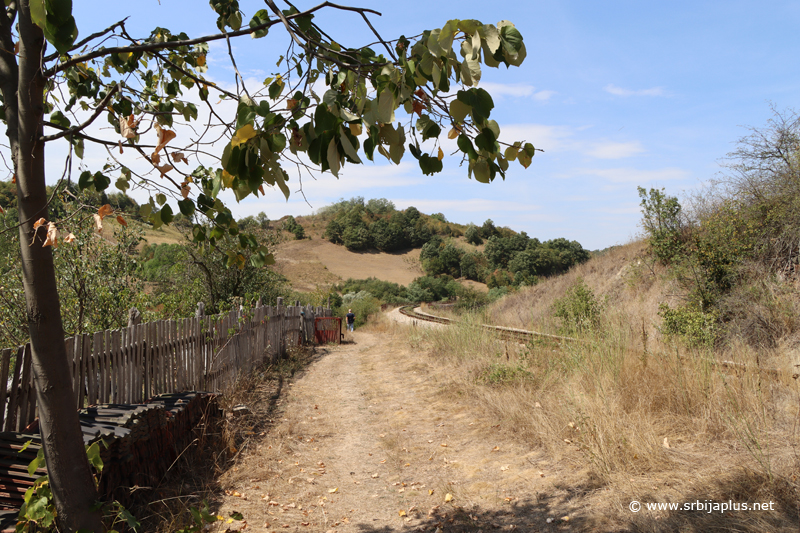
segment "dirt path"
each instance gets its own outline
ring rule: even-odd
[[[227,517],[233,510],[243,513],[247,531],[381,532],[406,531],[479,531],[483,530],[556,531],[572,524],[547,509],[548,493],[555,489],[546,464],[537,453],[504,440],[500,430],[442,387],[424,360],[414,356],[406,345],[392,344],[389,334],[355,331],[352,343],[324,350],[305,373],[288,386],[281,404],[281,412],[273,427],[222,481],[227,490],[219,513]],[[219,527],[218,531],[242,529],[242,521]]]

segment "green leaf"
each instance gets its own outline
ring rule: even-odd
[[[378,100],[377,116],[376,117],[378,122],[386,124],[394,122],[395,118],[394,114],[395,104],[394,96],[391,90],[385,88],[380,94]]]
[[[161,206],[164,205],[166,201],[167,200],[165,195],[161,193],[156,194],[156,201],[160,207]]]
[[[91,172],[87,170],[82,172],[79,177],[78,184],[80,190],[84,190],[93,185],[93,180]]]
[[[491,173],[488,161],[481,157],[475,163],[473,167],[473,174],[478,182],[489,184],[491,181]]]
[[[469,159],[477,159],[477,154],[473,146],[471,141],[468,136],[462,133],[458,136],[457,145],[461,151],[468,155]]]
[[[242,20],[242,13],[237,10],[228,17],[227,21],[229,26],[235,31],[239,30],[241,28]]]
[[[128,180],[122,177],[119,177],[115,182],[115,187],[119,190],[124,193],[129,189],[129,184]]]
[[[50,122],[56,125],[60,126],[64,128],[69,128],[71,124],[70,120],[62,114],[62,112],[57,110],[50,115]]]
[[[337,146],[335,136],[330,142],[327,148],[327,159],[329,167],[334,176],[338,178],[338,172],[340,168],[340,157]]]
[[[475,137],[475,145],[480,149],[488,151],[486,152],[494,153],[496,149],[495,142],[496,140],[494,132],[488,128],[482,129],[480,134]]]
[[[532,144],[526,142],[524,148],[520,149],[517,156],[521,165],[527,169],[530,165],[532,161],[532,158],[535,154],[535,149]]]
[[[38,450],[37,455],[29,464],[27,468],[29,475],[33,477],[38,469],[45,466],[45,460],[43,447]]]
[[[252,28],[254,28],[268,22],[269,20],[269,13],[266,9],[262,9],[257,11],[250,21],[248,25]],[[268,34],[268,27],[263,29],[254,31],[250,34],[254,38],[262,38]]]
[[[520,49],[522,44],[523,38],[521,34],[514,26],[510,24],[501,27],[500,34],[503,40],[503,43],[510,54],[516,54]]]
[[[243,516],[240,512],[236,511],[232,511],[230,514],[230,517],[234,520],[239,521],[243,520]]]
[[[479,32],[482,38],[482,45],[484,49],[489,55],[493,55],[501,45],[500,33],[496,27],[492,25],[484,25],[480,28]]]
[[[187,198],[180,201],[178,201],[178,206],[181,213],[186,217],[190,217],[194,214],[195,210],[195,203],[191,200]]]
[[[84,143],[83,138],[74,138],[72,135],[70,141],[73,145],[74,151],[78,158],[83,159],[84,155]]]
[[[100,441],[96,441],[90,445],[86,448],[86,452],[89,462],[98,472],[102,472],[104,464],[100,455]]]
[[[358,156],[357,152],[355,148],[351,142],[347,134],[341,126],[339,131],[341,132],[340,139],[341,143],[346,155],[354,162],[357,164],[361,164],[362,162]]]
[[[519,151],[519,147],[515,144],[514,146],[507,147],[504,153],[505,157],[508,161],[514,161],[516,160],[518,151]]]
[[[162,207],[163,208],[159,212],[160,218],[163,223],[168,224],[172,222],[173,218],[173,212],[171,207],[167,204]]]
[[[438,157],[433,157],[427,154],[422,154],[419,159],[419,165],[424,175],[432,175],[442,171],[443,167],[442,161],[439,160]]]
[[[472,110],[471,106],[465,103],[459,99],[454,99],[450,104],[450,114],[456,122],[463,122],[464,119]]]
[[[148,218],[152,212],[153,206],[149,203],[145,203],[147,204],[142,204],[139,209],[139,215],[144,218]]]

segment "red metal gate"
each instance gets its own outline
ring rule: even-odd
[[[317,317],[315,320],[315,341],[319,344],[334,343],[339,344],[341,339],[341,317]]]

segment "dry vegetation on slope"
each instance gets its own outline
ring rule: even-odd
[[[745,531],[796,531],[800,459],[796,453],[799,387],[793,378],[790,357],[779,349],[766,352],[732,344],[721,355],[705,348],[692,348],[658,333],[658,304],[674,292],[662,272],[649,266],[642,243],[632,243],[592,259],[564,276],[551,279],[499,301],[481,320],[507,325],[556,332],[560,323],[551,317],[554,304],[580,277],[603,303],[596,326],[576,333],[582,341],[559,346],[543,342],[524,346],[508,345],[465,327],[416,332],[409,337],[411,344],[427,351],[449,380],[452,391],[472,399],[512,432],[517,439],[584,473],[583,480],[572,489],[588,497],[587,505],[598,505],[634,531],[707,531],[711,529]],[[631,500],[646,502],[774,502],[774,511],[711,512],[677,511],[631,513],[627,507]],[[748,366],[748,371],[717,364],[724,357]],[[766,366],[781,370],[776,374],[757,370]]]

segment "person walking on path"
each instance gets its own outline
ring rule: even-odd
[[[355,315],[352,311],[352,309],[348,309],[348,314],[347,312],[346,317],[347,327],[348,331],[352,332],[354,331],[354,327]]]

